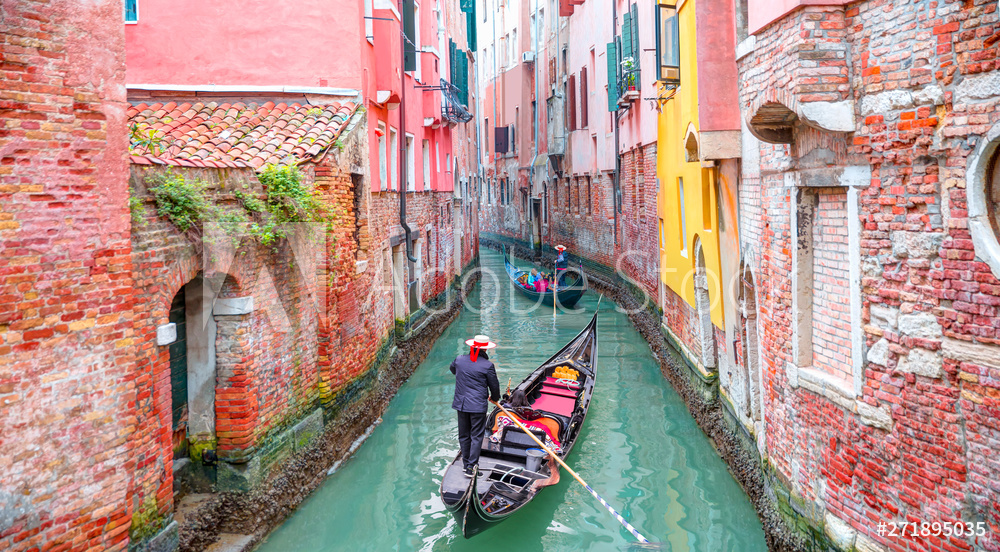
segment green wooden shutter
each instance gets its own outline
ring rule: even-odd
[[[608,88],[608,110],[611,112],[617,111],[618,90],[617,75],[617,70],[618,64],[616,48],[614,42],[607,44],[607,64],[608,72],[607,76]]]
[[[633,54],[633,44],[632,21],[631,13],[626,12],[623,17],[623,23],[621,31],[622,49],[622,58],[634,57]]]
[[[631,26],[632,36],[632,49],[634,54],[633,58],[635,67],[635,78],[634,80],[636,89],[639,90],[641,81],[640,74],[640,65],[641,49],[639,41],[638,20],[638,4],[631,4],[631,19],[633,23]]]
[[[453,84],[457,84],[456,81],[457,70],[456,65],[456,45],[453,40],[449,39],[449,50],[448,54],[449,64],[449,82]]]
[[[402,17],[405,40],[404,49],[404,71],[416,71],[417,55],[415,51],[415,23],[414,8],[415,10],[414,0],[403,0],[402,5]]]
[[[463,105],[468,105],[468,58],[464,50],[458,50],[456,51],[458,70],[458,84],[460,99]]]
[[[467,27],[468,45],[470,50],[474,51],[478,50],[477,44],[476,23],[475,16],[476,16],[474,4],[472,10],[467,13]]]

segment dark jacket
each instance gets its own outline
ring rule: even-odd
[[[555,265],[557,270],[564,270],[568,268],[568,261],[566,256],[564,252],[562,252],[557,255]]]
[[[464,412],[480,412],[485,413],[488,407],[487,395],[495,401],[500,399],[500,386],[494,365],[483,352],[479,352],[477,362],[471,362],[469,355],[460,355],[452,362],[450,369],[456,377],[455,391],[452,409]]]

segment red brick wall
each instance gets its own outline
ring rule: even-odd
[[[128,216],[122,4],[100,0],[86,3],[6,2],[3,7],[4,40],[0,44],[0,239],[0,413],[0,549],[124,550],[132,506],[126,499],[132,472],[142,460],[131,448],[135,398],[132,293]]]
[[[812,285],[813,301],[812,339],[813,357],[813,367],[850,382],[854,381],[851,368],[849,260],[847,217],[847,192],[842,189],[816,189],[817,203],[813,220],[812,236],[813,240],[813,281]]]
[[[754,271],[759,312],[768,461],[789,484],[793,492],[847,523],[860,541],[879,541],[894,550],[1000,550],[999,467],[992,458],[1000,447],[998,376],[1000,352],[1000,281],[976,253],[968,227],[966,168],[970,154],[1000,117],[1000,94],[983,73],[996,70],[997,3],[976,0],[933,4],[869,1],[851,4],[849,8],[802,7],[758,33],[755,50],[740,61],[742,107],[748,122],[764,102],[779,101],[794,112],[810,101],[852,99],[857,127],[852,134],[825,133],[799,124],[796,145],[750,144],[753,160],[745,156],[740,193],[741,231],[745,261]],[[862,316],[850,324],[864,326],[866,356],[861,394],[852,400],[836,400],[805,388],[788,370],[792,338],[789,200],[784,174],[820,141],[834,154],[831,165],[871,164],[871,182],[859,189]],[[877,521],[988,521],[987,535],[977,538],[892,538],[876,535]],[[835,59],[802,57],[813,52],[821,56],[843,51],[846,65]],[[824,87],[822,67],[833,77],[847,77]],[[977,360],[969,351],[985,351]]]

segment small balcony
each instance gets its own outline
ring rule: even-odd
[[[622,65],[622,69],[618,83],[618,105],[622,106],[630,104],[640,98],[640,73],[639,68],[631,65],[627,59]]]
[[[442,119],[452,124],[465,123],[472,119],[472,115],[459,99],[463,92],[458,87],[442,78],[440,82],[442,94],[441,110]]]

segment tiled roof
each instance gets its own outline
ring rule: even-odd
[[[251,167],[257,170],[267,164],[290,165],[310,160],[333,144],[357,107],[350,102],[316,106],[267,102],[259,105],[254,103],[171,103],[141,104],[129,107],[127,113],[133,133],[131,143],[131,162],[137,164],[164,164],[194,167]]]

